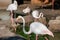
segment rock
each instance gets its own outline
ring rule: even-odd
[[[60,31],[60,20],[50,20],[48,24],[49,24],[49,27],[48,27],[51,31],[55,32]]]
[[[29,23],[33,21],[33,17],[30,15],[26,15],[28,16],[24,16],[25,22],[25,23]],[[21,19],[19,19],[17,22],[16,19],[15,20],[16,22],[21,23],[23,23],[23,20]]]
[[[46,25],[47,25],[47,22],[45,17],[41,18],[40,17],[39,22],[40,22]]]
[[[56,20],[60,20],[60,16],[58,16],[57,15]]]

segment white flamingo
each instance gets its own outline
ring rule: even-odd
[[[7,10],[10,11],[17,10],[17,1],[15,0],[13,1],[15,2],[9,5],[8,6]]]
[[[18,1],[14,0],[14,4],[13,2],[12,4],[8,5],[7,11],[10,11],[11,17],[12,26],[14,24],[13,13],[16,9],[17,11],[17,2]],[[14,26],[13,28],[15,29]]]
[[[30,13],[31,9],[28,7],[22,10],[24,11],[22,12],[26,13]]]
[[[35,21],[38,19],[43,17],[43,13],[41,12],[40,14],[38,10],[34,10],[32,13],[32,15],[35,19]]]
[[[21,16],[18,17],[23,19],[23,32],[26,34],[31,34],[32,32],[36,34],[36,40],[39,38],[37,38],[38,34],[43,35],[47,34],[53,37],[54,37],[53,33],[49,30],[48,29],[45,25],[39,22],[34,22],[30,24],[30,29],[27,33],[25,30],[25,19]]]

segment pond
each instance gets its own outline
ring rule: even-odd
[[[9,20],[10,19],[9,12],[4,11],[0,11],[0,19],[5,20]]]

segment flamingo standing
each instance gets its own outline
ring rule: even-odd
[[[43,17],[43,13],[41,11],[40,15],[38,10],[34,10],[32,13],[32,15],[35,19],[36,22],[37,20],[38,19]]]
[[[39,22],[34,22],[30,24],[30,29],[27,33],[25,30],[25,19],[21,16],[18,17],[21,18],[22,18],[23,22],[23,32],[26,34],[31,34],[32,32],[36,34],[36,40],[38,40],[37,36],[40,34],[40,35],[44,35],[47,34],[53,37],[54,37],[53,33],[43,24]],[[46,38],[46,40],[47,40],[47,39]]]
[[[15,0],[13,1],[15,2],[9,5],[8,6],[7,11],[10,11],[11,17],[11,19],[12,27],[14,23],[13,14],[14,11],[17,10],[17,1]],[[13,27],[14,29],[15,31],[15,27]]]

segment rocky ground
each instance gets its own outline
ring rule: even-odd
[[[2,10],[4,11],[0,10],[0,40],[19,40],[17,39],[22,40],[27,40],[25,39],[21,36],[16,34],[13,32],[12,31],[11,29],[10,31],[11,26],[12,28],[11,23],[9,14],[10,13],[4,10]]]

